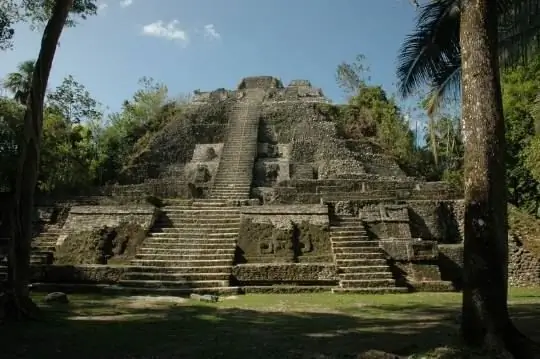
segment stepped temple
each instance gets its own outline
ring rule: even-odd
[[[330,104],[321,91],[305,80],[297,80],[284,87],[277,78],[263,76],[243,78],[236,90],[196,91],[193,101],[179,118],[171,121],[150,139],[147,147],[130,165],[133,180],[129,183],[101,188],[91,195],[66,198],[38,198],[36,205],[36,235],[32,247],[32,279],[34,288],[46,290],[96,290],[110,292],[187,294],[192,292],[221,294],[230,293],[324,291],[339,293],[391,293],[417,290],[438,291],[459,289],[461,277],[463,203],[447,183],[423,181],[406,176],[394,160],[368,139],[352,141],[341,138],[333,120],[340,107]]]

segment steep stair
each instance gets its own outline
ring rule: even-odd
[[[61,234],[61,228],[57,226],[50,226],[41,231],[37,236],[33,238],[31,245],[31,252],[30,265],[48,265],[53,263],[54,258],[54,254],[58,238]]]
[[[260,106],[265,92],[257,91],[251,91],[246,94],[245,99],[235,104],[232,110],[226,137],[218,169],[215,177],[211,194],[211,198],[227,200],[228,199],[239,200],[248,199],[250,194],[254,163],[257,153],[257,139],[259,124]]]
[[[194,202],[177,200],[163,208],[161,214],[133,260],[130,269],[119,281],[120,288],[131,292],[146,293],[158,292],[172,294],[207,293],[215,294],[236,293],[238,288],[229,286],[237,239],[240,227],[240,213],[238,207],[228,207],[224,201],[212,200],[198,200]]]
[[[396,293],[407,292],[406,288],[396,287],[396,283],[384,253],[375,240],[369,240],[363,223],[359,218],[343,216],[334,220],[330,228],[330,237],[333,251],[340,278],[339,287],[331,289],[333,293]]]

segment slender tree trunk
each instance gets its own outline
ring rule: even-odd
[[[32,217],[34,209],[34,195],[38,174],[42,129],[44,96],[58,42],[70,10],[73,4],[73,0],[56,0],[52,15],[45,28],[42,39],[41,46],[33,74],[31,90],[26,103],[27,107],[24,118],[24,131],[23,140],[21,144],[16,186],[13,203],[12,226],[12,233],[8,261],[8,291],[4,295],[5,314],[19,319],[23,317],[34,316],[37,308],[29,296],[30,270],[30,254],[32,234]]]
[[[464,276],[462,331],[465,342],[472,346],[480,346],[493,352],[493,358],[504,357],[499,355],[510,352],[516,359],[529,359],[540,358],[540,349],[516,330],[510,319],[507,305],[508,247],[507,203],[505,173],[505,131],[499,73],[497,41],[497,13],[495,1],[489,0],[462,0],[460,40],[462,61],[462,125],[465,148],[464,174],[465,188],[465,207]]]

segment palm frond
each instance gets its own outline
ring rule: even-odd
[[[438,73],[434,74],[431,81],[430,90],[425,106],[426,113],[429,117],[436,115],[440,108],[442,103],[450,101],[456,101],[460,98],[461,80],[461,61],[460,56],[455,56],[451,59],[440,68]]]
[[[439,0],[430,2],[421,6],[413,33],[407,36],[399,51],[397,75],[398,79],[398,92],[405,97],[409,96],[423,85],[429,85],[433,76],[439,72],[449,60],[459,53],[459,26],[460,22],[459,13],[459,0]]]

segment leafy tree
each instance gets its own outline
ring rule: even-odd
[[[92,98],[85,86],[76,81],[72,75],[68,75],[56,89],[47,95],[47,104],[52,111],[56,112],[62,117],[75,124],[82,122],[94,121],[102,117],[102,113],[99,109],[100,105],[96,100]]]
[[[2,0],[0,3],[0,50],[12,49],[13,45],[13,40],[15,33],[14,25],[20,22],[26,22],[30,24],[32,28],[43,28],[53,13],[54,7],[56,4],[56,0]],[[77,25],[77,18],[85,19],[89,16],[97,14],[97,9],[96,0],[74,0],[73,5],[70,11],[70,15],[66,21],[66,26],[71,27]]]
[[[0,191],[10,192],[14,190],[14,185],[15,179],[19,145],[22,134],[22,120],[24,112],[24,107],[12,99],[0,98]]]
[[[152,134],[164,126],[170,119],[179,114],[184,103],[181,99],[171,100],[169,96],[167,87],[151,78],[144,77],[139,80],[140,89],[136,91],[131,100],[125,101],[120,112],[110,115],[110,126],[104,128],[99,143],[99,159],[100,163],[98,176],[103,182],[122,181],[127,177],[132,177],[125,172],[129,169],[131,159],[139,153],[144,150]]]
[[[32,78],[34,67],[35,61],[31,60],[28,60],[21,63],[17,66],[17,72],[9,73],[4,81],[3,86],[13,94],[16,101],[22,104],[25,104],[30,91]]]
[[[538,182],[540,182],[540,135],[535,135],[524,150],[524,161],[525,165],[530,172],[534,179]],[[537,191],[540,191],[540,187],[539,189],[537,185]]]
[[[399,81],[399,92],[405,96],[410,96],[425,85],[430,89],[426,104],[428,115],[435,113],[443,102],[458,100],[460,95],[461,73],[460,22],[462,8],[459,0],[430,0],[418,7],[419,11],[415,27],[412,33],[407,36],[399,52],[397,74]],[[499,44],[498,53],[503,65],[510,67],[521,62],[526,62],[530,59],[537,47],[537,35],[540,30],[540,0],[497,0],[496,8],[498,20],[498,40]]]
[[[335,76],[336,81],[339,87],[344,91],[347,96],[352,96],[357,93],[358,89],[362,86],[366,84],[366,80],[370,80],[366,73],[369,73],[369,66],[365,64],[365,55],[359,54],[352,63],[343,62],[337,66]]]
[[[37,309],[30,296],[29,290],[30,274],[30,255],[32,232],[32,219],[34,207],[34,196],[38,175],[42,130],[44,98],[49,76],[59,39],[73,5],[73,0],[56,0],[53,7],[51,16],[44,29],[41,46],[34,69],[31,90],[28,98],[24,117],[23,134],[20,144],[15,191],[13,199],[13,209],[8,261],[8,279],[7,283],[9,290],[3,296],[4,314],[18,318],[35,316]]]
[[[389,98],[381,86],[369,85],[369,67],[365,64],[365,55],[358,55],[353,63],[342,62],[336,69],[336,81],[348,96],[348,105],[342,108],[338,128],[345,138],[356,139],[364,137],[375,137],[376,141],[389,153],[395,156],[399,163],[405,167],[410,167],[410,162],[413,156],[414,146],[414,137],[409,128],[408,122],[401,113],[394,99]]]
[[[534,99],[540,91],[540,56],[536,56],[526,66],[520,66],[504,72],[502,77],[503,93],[503,103],[506,126],[506,161],[509,197],[509,202],[530,213],[536,213],[540,202],[540,194],[538,190],[538,182],[534,178],[525,162],[527,157],[524,152],[533,138],[535,131],[535,121],[532,115],[534,107]]]

